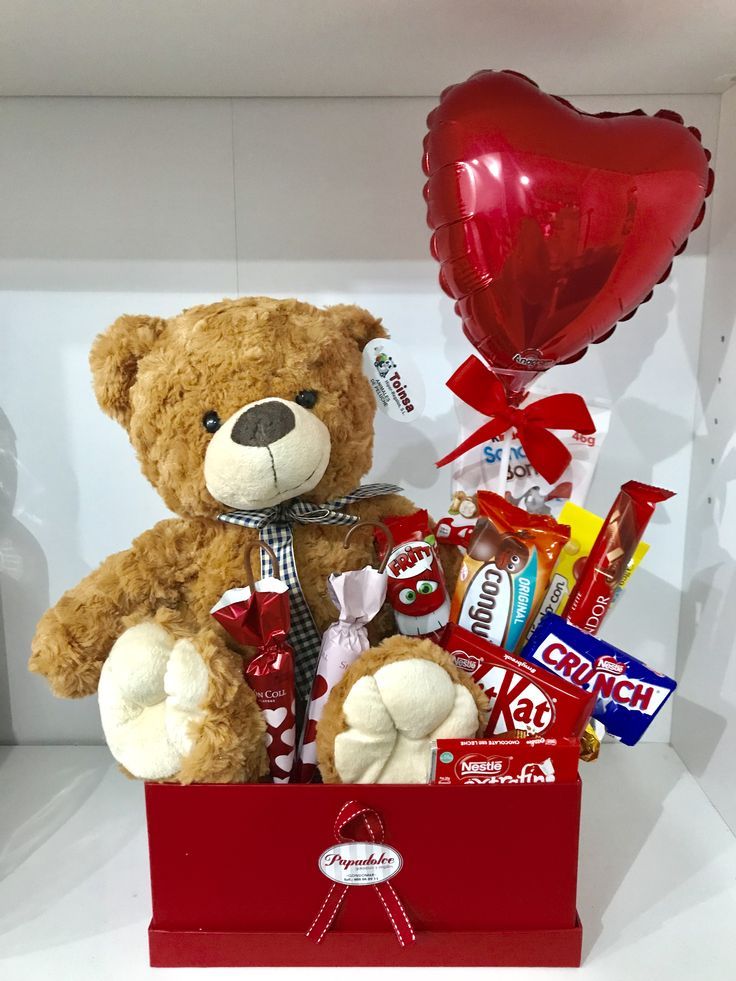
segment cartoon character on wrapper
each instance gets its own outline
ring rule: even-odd
[[[381,559],[388,553],[386,569],[388,575],[387,596],[394,613],[399,633],[410,636],[431,636],[446,625],[450,614],[450,599],[435,545],[435,536],[429,532],[429,517],[426,510],[419,510],[415,514],[403,517],[388,517],[383,520],[395,538],[393,548],[379,528],[376,533],[376,542]]]

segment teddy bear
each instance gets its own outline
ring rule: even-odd
[[[96,339],[89,358],[99,407],[126,429],[143,471],[175,516],[161,521],[63,595],[39,622],[32,646],[29,669],[46,677],[56,696],[83,697],[98,691],[103,728],[110,749],[125,773],[142,779],[193,782],[255,781],[267,773],[263,722],[254,697],[243,678],[243,665],[255,652],[234,643],[209,613],[225,590],[244,585],[244,551],[264,533],[262,522],[286,507],[298,508],[288,526],[300,593],[319,636],[335,616],[325,583],[329,574],[369,564],[374,558],[370,535],[360,534],[344,549],[345,524],[323,523],[331,501],[345,518],[371,521],[416,510],[409,499],[380,486],[362,497],[351,496],[371,467],[375,405],[372,389],[362,370],[362,349],[368,341],[387,335],[378,318],[350,304],[319,308],[297,300],[247,297],[191,308],[174,317],[122,316]],[[369,626],[372,645],[395,631],[388,607]],[[456,550],[442,547],[442,559],[451,589],[460,562]]]

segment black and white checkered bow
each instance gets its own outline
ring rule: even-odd
[[[356,516],[343,513],[342,509],[347,505],[361,500],[400,492],[402,488],[395,485],[378,483],[362,486],[345,496],[319,505],[296,499],[260,510],[235,510],[218,515],[220,520],[245,527],[257,528],[260,533],[260,541],[272,548],[279,563],[281,579],[289,586],[291,627],[288,639],[295,652],[295,681],[298,694],[304,704],[308,700],[321,643],[321,638],[300,585],[293,547],[292,524],[354,524],[360,519]],[[271,559],[265,551],[261,551],[261,575],[265,578],[273,574]]]

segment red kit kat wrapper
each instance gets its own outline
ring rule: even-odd
[[[641,539],[657,504],[674,496],[673,492],[634,481],[629,481],[623,485],[603,525],[563,612],[564,619],[580,629],[592,635],[597,634],[615,593]]]
[[[565,678],[555,677],[546,667],[528,662],[450,622],[443,635],[441,645],[450,655],[458,668],[467,672],[488,697],[490,713],[485,732],[487,738],[497,737],[509,732],[522,733],[528,737],[580,738],[595,706],[595,695],[583,690]]]

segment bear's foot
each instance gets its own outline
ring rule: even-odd
[[[419,783],[427,781],[431,746],[437,738],[473,738],[479,728],[479,708],[468,686],[456,682],[440,663],[422,658],[408,658],[395,661],[359,678],[346,695],[342,708],[346,728],[334,737],[334,767],[341,783]]]
[[[102,669],[98,690],[102,725],[108,745],[115,759],[134,776],[149,780],[169,779],[179,772],[183,761],[194,747],[198,730],[205,718],[204,706],[209,686],[209,674],[205,662],[189,639],[176,639],[160,625],[153,622],[144,622],[125,631],[115,643]]]

